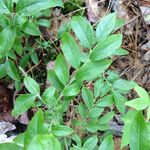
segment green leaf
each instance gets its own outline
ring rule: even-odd
[[[31,57],[32,61],[34,64],[38,64],[39,60],[36,52],[32,52],[34,53],[31,53]]]
[[[86,105],[80,102],[78,106],[78,111],[79,113],[82,118],[87,118],[88,116],[88,110],[86,106],[84,106]]]
[[[13,80],[20,81],[20,76],[16,67],[13,61],[9,60],[7,60],[5,64],[5,68],[6,72]]]
[[[133,108],[137,110],[143,110],[149,106],[150,104],[149,102],[145,101],[144,100],[140,98],[137,98],[130,101],[127,101],[125,104],[125,105]]]
[[[147,120],[149,120],[150,118],[150,105],[147,110]]]
[[[102,97],[109,93],[110,92],[112,88],[110,84],[111,83],[105,82],[104,83],[100,90],[100,97]]]
[[[43,101],[46,101],[54,96],[55,92],[55,88],[54,87],[51,87],[47,88],[44,92],[42,96]]]
[[[73,134],[72,137],[72,139],[76,142],[77,146],[81,147],[82,142],[81,141],[80,137],[76,134]]]
[[[13,2],[18,3],[19,0],[12,0]]]
[[[13,117],[14,116],[17,116],[22,114],[30,108],[33,104],[35,100],[36,96],[31,94],[24,94],[20,95],[19,97],[17,97],[14,108],[12,112]]]
[[[16,135],[18,136],[14,138],[13,141],[15,143],[19,145],[24,145],[24,140],[26,132],[24,132],[22,133],[18,135]]]
[[[33,79],[31,77],[25,76],[24,81],[25,86],[30,93],[36,96],[38,96],[40,93],[40,88],[37,82]]]
[[[21,81],[15,81],[15,85],[16,91],[20,91],[22,89],[21,85]]]
[[[86,52],[82,52],[81,55],[82,55],[81,62],[86,63],[89,59],[89,54]]]
[[[62,91],[62,90],[64,87],[65,86],[61,83],[53,70],[49,70],[47,76],[47,78],[51,85],[55,87],[57,89],[55,90],[61,91]]]
[[[61,145],[57,138],[55,137],[51,134],[47,134],[43,135],[37,135],[34,137],[29,145],[26,150],[61,150]]]
[[[3,0],[1,0],[0,3],[0,15],[5,14],[11,14],[11,13],[7,7]]]
[[[116,51],[114,51],[113,55],[118,55],[119,56],[124,55],[128,55],[129,53],[127,50],[121,48],[117,49]]]
[[[62,103],[61,108],[59,110],[60,113],[62,114],[67,111],[70,105],[70,101],[72,100],[72,97],[64,97],[64,99]]]
[[[16,30],[13,28],[9,27],[5,27],[0,33],[0,54],[4,54],[8,53],[13,46],[14,42],[15,42],[16,34]]]
[[[116,80],[113,84],[113,88],[127,91],[133,89],[136,84],[134,82],[121,79]],[[121,85],[121,86],[120,87],[120,85]]]
[[[94,32],[92,27],[89,21],[86,19],[80,16],[74,16],[71,21],[71,24],[72,28],[76,35],[79,39],[82,45],[87,48],[92,48],[92,47],[95,42]]]
[[[14,4],[12,0],[2,0],[4,1],[6,6],[9,10],[12,14],[13,8],[13,6]]]
[[[28,22],[28,18],[22,14],[16,14],[14,17],[14,23],[17,28],[22,29],[23,25],[26,23],[27,24]]]
[[[5,64],[1,64],[0,67],[0,79],[6,76],[7,74],[5,70]]]
[[[9,26],[10,22],[10,17],[9,19],[6,15],[2,14],[4,15],[0,15],[0,19],[1,17],[0,22],[0,26],[4,28],[8,26]]]
[[[127,112],[128,113],[124,115],[123,118],[124,124],[125,124],[123,128],[123,134],[121,144],[121,149],[129,144],[130,130],[132,122],[137,112],[132,110],[130,110]]]
[[[110,112],[106,114],[99,119],[98,120],[98,130],[103,131],[107,130],[111,127],[109,127],[109,122],[114,116],[114,112]]]
[[[96,106],[95,107],[91,109],[89,117],[90,116],[92,118],[96,118],[100,116],[104,110],[104,109]]]
[[[130,145],[130,149],[133,150],[142,150],[144,148],[146,150],[148,150],[150,147],[150,138],[147,125],[144,119],[144,117],[142,113],[143,112],[138,112],[135,116],[135,117],[131,125],[130,132],[130,137],[129,135],[130,139],[129,141]]]
[[[21,38],[16,38],[15,42],[14,43],[13,48],[17,54],[21,56],[22,54],[22,50],[23,50]]]
[[[61,39],[63,34],[66,32],[68,32],[72,29],[71,28],[70,22],[65,22],[65,24],[64,22],[60,28],[59,27],[58,34],[58,39]]]
[[[27,147],[31,142],[31,141],[36,135],[41,134],[46,134],[48,131],[49,130],[45,127],[44,122],[44,118],[42,110],[38,110],[38,111],[34,116],[31,121],[30,121],[26,131],[24,142],[25,150]]]
[[[107,75],[107,80],[111,83],[112,83],[120,78],[120,76],[117,71],[108,70],[107,73],[108,77]]]
[[[25,68],[27,65],[30,59],[31,55],[29,52],[28,54],[27,54],[20,60],[19,65],[23,68]]]
[[[135,86],[134,88],[135,90],[138,94],[142,100],[148,103],[150,103],[150,98],[148,92],[143,88],[139,86]]]
[[[46,9],[58,6],[61,7],[63,6],[62,0],[29,0],[31,1],[23,0],[19,0],[19,2],[17,4],[17,13],[22,13],[27,16],[30,16],[36,14],[41,11]]]
[[[90,123],[88,120],[88,123],[84,123],[82,126],[89,132],[91,133],[95,133],[99,130],[101,130],[100,127],[101,129],[101,125],[100,125],[96,122],[97,120],[97,118],[90,118]],[[108,128],[107,127],[107,129],[108,129]]]
[[[88,140],[84,141],[86,142],[84,143],[82,148],[88,150],[94,150],[97,144],[98,140],[99,139],[95,136],[92,136],[94,137],[90,137]]]
[[[0,146],[0,150],[23,150],[23,147],[20,146],[14,143],[1,143]]]
[[[111,60],[101,60],[99,61],[90,61],[86,63],[80,68],[76,74],[76,76],[75,76],[77,80],[82,80],[80,81],[88,80],[92,80],[96,78],[107,69],[110,65],[111,64]]]
[[[113,30],[115,26],[116,20],[116,13],[112,13],[110,14],[109,14],[103,17],[99,23],[98,24],[96,30],[96,37],[98,42],[104,40]]]
[[[56,59],[55,66],[55,68],[54,69],[57,76],[60,81],[65,85],[66,85],[69,79],[69,70],[66,62],[63,56],[64,55],[59,54]]]
[[[63,136],[67,136],[73,133],[74,132],[73,129],[67,126],[61,125],[54,125],[53,127],[52,125],[51,132],[52,134],[59,137]]]
[[[9,51],[7,55],[9,57],[14,60],[16,60],[17,59],[15,54],[14,51]]]
[[[106,114],[99,119],[99,123],[102,124],[108,123],[114,116],[114,112],[110,112]]]
[[[41,34],[38,27],[33,23],[33,22],[30,21],[26,22],[23,26],[23,27],[22,31],[30,35],[37,36],[41,35]]]
[[[82,97],[88,109],[90,110],[94,104],[94,100],[92,91],[89,89],[85,87],[83,87],[82,90]]]
[[[121,46],[122,42],[122,34],[115,34],[113,35],[112,35],[108,37],[104,40],[102,42],[100,41],[94,48],[90,55],[90,59],[93,60],[100,60],[111,56],[114,55],[115,51]]]
[[[101,144],[98,150],[114,150],[114,144],[112,135],[110,135],[106,137]]]
[[[80,86],[81,88],[80,84],[76,83],[74,83],[70,85],[65,87],[64,91],[63,92],[64,96],[76,96],[80,91]]]
[[[103,81],[105,80],[102,79],[97,80],[94,84],[94,97],[96,98],[100,96],[100,92],[104,83]]]
[[[118,19],[117,17],[115,24],[115,26],[113,30],[115,31],[119,29],[125,25],[125,21],[122,19]]]
[[[113,95],[115,102],[115,104],[117,108],[119,111],[120,112],[123,114],[125,113],[125,104],[126,98],[119,93],[120,92],[114,91],[113,90]]]
[[[50,21],[46,19],[39,19],[37,23],[38,23],[38,25],[49,28],[50,26]]]
[[[108,95],[104,97],[97,101],[95,105],[99,107],[106,107],[111,106],[114,102],[113,96],[112,95]]]
[[[81,52],[77,44],[72,36],[68,33],[64,33],[62,37],[62,47],[61,45],[63,53],[65,57],[68,61],[74,68],[78,68],[80,65],[81,59],[82,55],[81,57]]]

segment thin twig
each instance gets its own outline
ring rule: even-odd
[[[27,74],[39,65],[42,61],[41,59],[38,63],[39,64],[37,64],[32,67],[27,71],[26,70],[26,74]]]
[[[132,79],[133,82],[139,74],[143,71],[143,69],[139,71]]]
[[[69,13],[59,17],[51,19],[50,21],[62,19],[64,17],[66,17],[77,12],[88,8],[89,7],[91,6],[85,6],[87,7],[83,7]],[[105,0],[99,0],[101,1],[97,2],[97,4],[107,1]]]

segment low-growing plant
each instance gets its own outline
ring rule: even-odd
[[[119,75],[114,71],[108,70],[108,67],[111,65],[113,56],[127,54],[127,51],[121,48],[122,40],[122,34],[113,33],[124,24],[119,18],[118,20],[116,13],[111,13],[101,19],[94,31],[94,29],[88,20],[80,16],[74,16],[69,23],[70,27],[79,40],[78,44],[72,34],[65,31],[69,30],[63,30],[61,37],[61,47],[62,53],[57,56],[54,68],[47,71],[47,79],[51,85],[42,93],[41,92],[39,84],[27,74],[24,71],[20,66],[20,69],[24,77],[24,84],[27,92],[18,96],[12,112],[12,116],[19,116],[31,108],[37,109],[37,112],[32,119],[29,124],[26,131],[15,138],[13,143],[0,144],[0,149],[6,149],[30,150],[34,149],[41,150],[59,150],[63,149],[80,150],[114,150],[113,131],[111,131],[109,123],[113,118],[115,114],[119,112],[123,118],[125,125],[123,131],[123,135],[121,147],[127,146],[129,145],[131,150],[147,150],[150,148],[149,135],[149,97],[148,93],[134,82],[121,79]],[[127,100],[126,96],[134,87],[140,98],[130,101]],[[148,108],[147,115],[147,121],[141,111],[141,110]],[[127,111],[126,105],[136,109]]]
[[[34,64],[37,64],[39,60],[38,59],[37,53],[35,51],[35,46],[31,47],[28,40],[30,36],[35,36],[40,39],[41,39],[42,35],[39,29],[39,26],[49,27],[50,25],[50,21],[45,18],[50,16],[50,8],[58,6],[62,8],[63,4],[61,0],[41,0],[43,1],[35,0],[29,0],[31,1],[23,0],[1,0],[0,3],[0,64],[0,78],[2,78],[6,76],[7,75],[16,82],[16,87],[19,91],[19,86],[17,86],[21,81],[21,77],[19,72],[17,68],[20,64],[24,69],[26,67],[30,59],[31,59]]]

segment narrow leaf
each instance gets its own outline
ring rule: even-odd
[[[73,129],[67,126],[61,125],[54,125],[56,126],[52,126],[51,131],[53,135],[58,136],[67,136],[73,133]]]
[[[89,116],[92,118],[96,118],[100,116],[104,110],[103,108],[97,107],[96,106],[93,108],[92,109]]]
[[[5,14],[11,14],[11,13],[7,7],[3,0],[1,0],[0,3],[0,15]]]
[[[93,92],[92,94],[91,90],[87,89],[89,88],[83,87],[82,90],[82,97],[86,105],[89,110],[91,109],[94,103]]]
[[[85,149],[90,150],[94,150],[97,144],[98,140],[99,139],[95,136],[92,137],[91,136],[88,140],[84,141],[86,142],[84,143],[82,148]]]
[[[95,42],[94,39],[95,41],[94,33],[93,29],[89,21],[86,19],[80,16],[74,16],[71,21],[71,25],[73,30],[83,46],[88,48],[92,48],[92,47]]]
[[[61,83],[53,70],[49,70],[47,76],[47,78],[51,85],[57,89],[55,90],[61,91],[62,91],[62,90],[64,87],[65,86]]]
[[[10,150],[23,150],[23,147],[14,143],[10,143],[6,142],[8,143],[1,143],[0,146],[0,150],[7,150],[5,149]]]
[[[54,87],[50,87],[46,89],[43,94],[42,97],[43,100],[46,101],[54,96],[55,92],[55,88]]]
[[[80,81],[88,80],[92,80],[96,78],[102,73],[110,66],[111,62],[111,60],[101,60],[99,61],[89,61],[89,62],[84,64],[78,71],[75,77],[76,77],[77,80],[82,80]]]
[[[108,37],[104,40],[101,43],[101,41],[97,44],[93,50],[90,55],[90,59],[93,60],[100,60],[111,56],[116,53],[114,52],[121,46],[122,42],[122,35],[120,34],[115,34],[113,35],[112,35]]]
[[[46,19],[39,19],[37,23],[39,24],[37,25],[43,26],[49,28],[50,26],[50,21]]]
[[[148,132],[148,128],[146,123],[142,114],[142,112],[138,112],[135,117],[134,120],[131,125],[130,132],[130,137],[129,135],[130,139],[129,141],[130,145],[130,149],[133,150],[142,150],[144,148],[146,150],[148,150],[150,147],[150,140]]]
[[[25,150],[27,147],[31,142],[31,141],[36,135],[41,134],[45,134],[49,131],[48,130],[44,124],[44,118],[42,110],[38,110],[38,111],[34,116],[30,122],[27,128],[24,141],[24,144],[25,148],[24,146]]]
[[[134,84],[134,82],[121,79],[116,80],[113,84],[113,88],[114,88],[127,91],[133,89],[136,84],[135,82]],[[121,86],[120,87],[120,85],[121,85]]]
[[[9,27],[5,27],[0,33],[0,54],[7,54],[13,46],[14,42],[15,42],[16,34],[16,30],[13,28]]]
[[[113,54],[114,55],[118,55],[119,56],[124,55],[128,55],[129,53],[127,50],[120,48],[116,50],[115,50]]]
[[[120,92],[114,91],[113,90],[113,95],[115,103],[116,106],[120,113],[121,112],[123,115],[125,112],[125,104],[126,98],[119,93]]]
[[[64,33],[62,37],[62,47],[61,45],[63,53],[65,57],[74,68],[78,68],[80,65],[82,55],[81,54],[80,50],[73,37],[68,33]]]
[[[30,77],[26,76],[24,79],[24,82],[25,86],[30,93],[37,96],[38,95],[40,94],[40,88],[38,84],[35,80]]]
[[[136,92],[137,92],[141,99],[143,99],[143,101],[150,103],[150,98],[148,92],[146,90],[139,86],[135,86],[135,88],[134,88]]]
[[[41,134],[37,135],[32,139],[31,138],[31,143],[29,145],[26,150],[61,150],[61,145],[57,138],[55,137],[51,134],[47,134],[41,135],[43,134],[39,135]]]
[[[1,64],[0,67],[0,79],[7,75],[5,68],[5,64]]]
[[[36,14],[41,11],[44,10],[48,9],[49,8],[58,6],[61,7],[63,6],[62,0],[29,0],[31,1],[23,0],[19,0],[19,2],[17,4],[17,13],[22,13],[26,15],[26,16],[30,16]]]
[[[64,91],[63,92],[64,96],[76,96],[80,91],[80,86],[81,88],[80,84],[76,83],[74,83],[70,85],[65,87]]]
[[[113,96],[112,95],[108,95],[104,97],[97,101],[95,105],[99,107],[106,107],[111,106],[114,102]]]
[[[101,144],[98,150],[114,150],[114,144],[112,135],[110,135],[106,137]]]
[[[125,25],[125,21],[123,19],[119,19],[117,18],[115,23],[115,27],[114,27],[113,31],[115,31],[119,29]]]
[[[145,101],[144,100],[140,98],[136,98],[136,99],[131,100],[125,103],[125,105],[133,108],[137,110],[143,110],[150,105],[149,102]]]
[[[104,84],[103,79],[101,79],[97,80],[94,84],[94,97],[96,98],[100,96],[100,92],[102,88],[102,87]]]
[[[5,69],[7,74],[13,79],[17,81],[20,81],[20,76],[16,67],[13,61],[9,60],[7,60],[5,64]]]
[[[69,79],[69,70],[66,62],[63,56],[64,55],[59,54],[56,59],[55,65],[55,69],[54,69],[57,76],[60,81],[65,85],[66,85]]]
[[[110,112],[108,113],[103,116],[98,120],[99,124],[108,124],[110,120],[114,117],[114,112]]]
[[[33,104],[35,100],[36,96],[31,94],[22,94],[24,95],[19,95],[21,96],[17,97],[14,108],[12,112],[13,117],[14,116],[17,116],[22,114],[30,108]]]
[[[100,41],[105,39],[113,30],[115,26],[116,18],[116,13],[112,13],[110,14],[109,14],[103,17],[97,26],[96,31],[96,35],[97,41]]]
[[[121,149],[129,144],[130,130],[133,119],[134,119],[137,112],[132,110],[129,110],[123,117],[124,125],[123,130],[123,134],[121,144]]]
[[[37,36],[39,36],[41,34],[38,28],[33,22],[30,21],[26,22],[23,26],[23,30],[22,28],[23,32],[24,32],[30,35]]]

